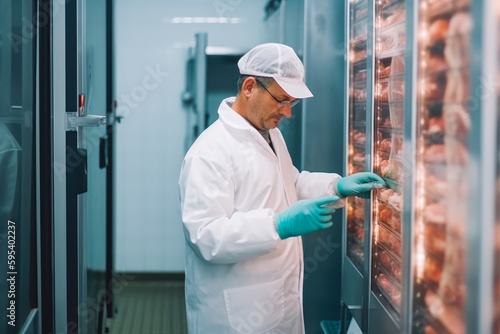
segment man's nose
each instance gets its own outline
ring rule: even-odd
[[[291,106],[288,104],[283,106],[279,109],[279,113],[284,116],[288,118],[292,117],[291,116]]]

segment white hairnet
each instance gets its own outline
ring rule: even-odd
[[[302,63],[292,48],[283,44],[271,43],[267,43],[256,46],[244,55],[238,62],[238,67],[242,75],[260,76],[267,77],[272,77],[288,95],[298,99],[312,97],[313,95],[304,83],[304,79],[305,71]]]

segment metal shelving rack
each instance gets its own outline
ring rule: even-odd
[[[353,0],[346,4],[347,39],[349,56],[346,62],[346,143],[345,175],[363,171],[372,171],[389,177],[389,183],[394,192],[401,195],[400,210],[393,224],[385,224],[380,212],[386,208],[380,200],[381,190],[375,191],[370,200],[349,199],[344,216],[342,294],[343,311],[350,313],[365,333],[498,333],[500,320],[500,245],[500,183],[500,90],[498,86],[500,55],[500,6],[496,0],[394,0]],[[402,167],[399,182],[394,182],[393,174],[385,175],[381,163],[392,158],[397,150]],[[366,11],[366,41],[361,41],[353,32],[360,24],[356,15],[361,8]],[[396,255],[380,241],[380,231],[387,233],[392,227],[401,234],[393,233],[391,245],[401,247]],[[352,236],[357,234],[362,245],[364,259],[360,262],[353,259]],[[382,88],[388,82],[390,96],[399,86],[403,101],[386,100]],[[406,13],[398,19],[390,18],[389,6],[403,6]],[[394,68],[398,61],[404,65],[399,72],[384,76],[381,71],[389,64]],[[404,109],[404,123],[393,122],[397,109],[389,107],[398,104]],[[397,289],[384,292],[380,274]],[[378,44],[388,36],[392,36],[392,50]],[[366,82],[358,82],[361,62],[365,68]],[[380,153],[383,145],[391,145],[390,157]],[[357,221],[359,228],[352,228],[353,217],[365,217],[363,222]],[[360,122],[358,106],[366,109],[366,118]],[[394,19],[388,28],[379,23],[381,19]],[[355,141],[364,132],[364,146]],[[360,62],[359,51],[365,52],[367,59]],[[403,79],[404,87],[390,84]],[[354,96],[366,96],[366,101],[355,100]],[[390,270],[383,262],[397,264]],[[364,168],[352,168],[364,160]],[[393,119],[383,123],[389,113]],[[456,56],[467,60],[461,64]],[[354,212],[364,205],[364,211]],[[467,21],[472,24],[467,31]]]

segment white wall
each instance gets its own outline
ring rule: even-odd
[[[185,87],[185,67],[189,47],[193,45],[195,32],[208,32],[208,46],[222,46],[247,49],[264,42],[278,42],[283,35],[279,12],[264,23],[264,7],[268,0],[147,0],[139,2],[132,0],[115,0],[114,29],[114,50],[115,96],[118,102],[118,112],[125,116],[121,123],[117,125],[116,148],[116,271],[164,272],[184,272],[184,237],[182,229],[177,181],[183,157],[185,153],[184,140],[186,133],[186,112],[181,101],[181,95]],[[177,17],[217,17],[240,18],[242,23],[236,24],[186,23],[172,23],[172,19]]]

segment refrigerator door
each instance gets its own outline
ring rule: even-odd
[[[349,91],[348,116],[347,169],[345,174],[352,174],[366,171],[366,114],[367,92],[367,53],[368,1],[352,1],[349,9],[350,23],[349,27],[350,37],[349,73],[348,82]],[[365,200],[357,197],[350,197],[347,202],[347,256],[362,274],[365,258],[364,250],[365,230]]]
[[[400,326],[401,312],[403,253],[403,174],[405,162],[403,147],[405,135],[405,61],[406,39],[406,2],[399,0],[388,0],[375,3],[374,87],[373,132],[374,153],[373,158],[373,171],[384,178],[389,188],[374,190],[372,217],[372,282],[371,286],[372,296],[377,299],[377,303],[371,303],[371,308],[382,308],[396,326]],[[376,310],[371,311],[370,324],[380,321],[373,316],[381,312]]]
[[[346,129],[345,148],[346,156],[345,175],[366,171],[367,159],[367,120],[368,69],[368,28],[372,19],[369,12],[369,0],[351,0],[346,7],[347,34],[346,38],[349,42],[348,47],[348,58],[346,62],[346,83],[347,87],[346,108]],[[347,201],[344,216],[343,242],[344,241],[342,281],[342,299],[343,305],[357,322],[362,329],[366,330],[366,322],[368,298],[367,289],[367,271],[368,266],[366,253],[369,237],[369,223],[366,223],[366,200],[358,197],[350,197]]]
[[[465,313],[467,288],[466,281],[467,266],[466,259],[468,199],[467,169],[469,158],[468,138],[471,124],[469,109],[469,90],[470,34],[472,27],[471,6],[470,1],[435,1],[428,0],[420,3],[418,28],[419,32],[417,90],[417,147],[416,166],[414,258],[413,315],[413,331],[429,333],[466,333]]]

